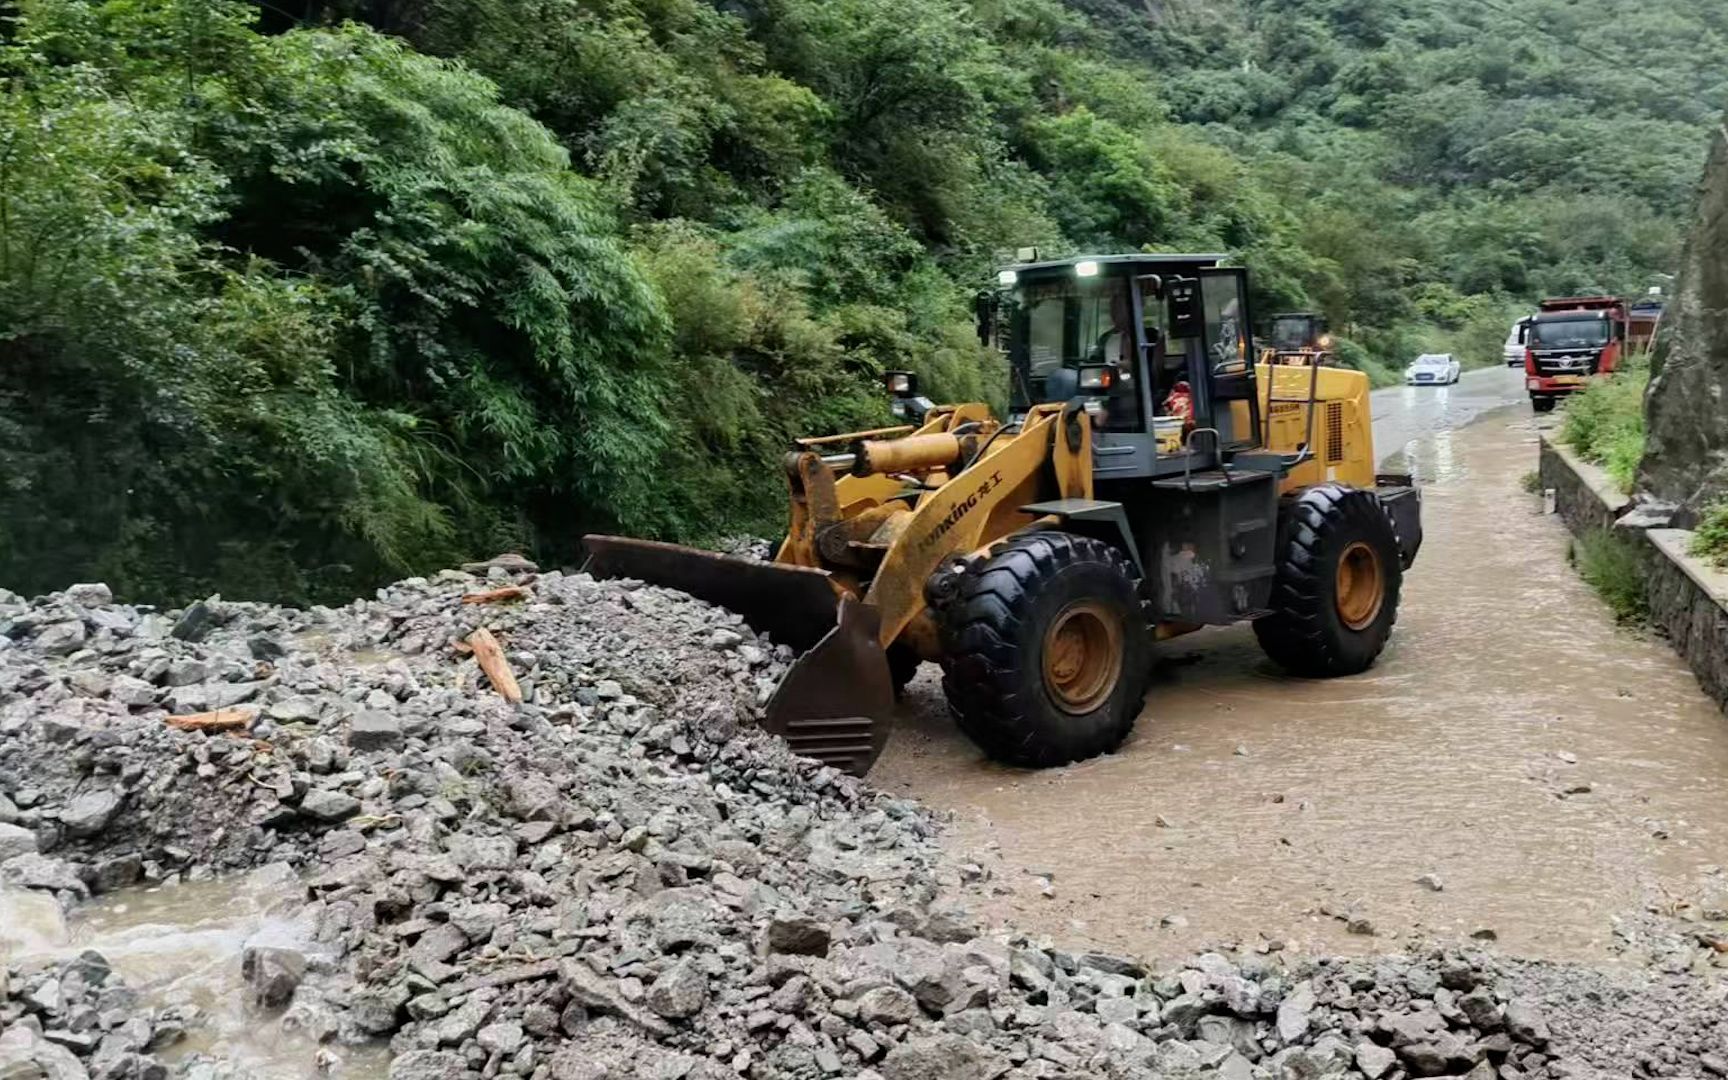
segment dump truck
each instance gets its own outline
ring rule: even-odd
[[[790,507],[787,534],[770,563],[611,535],[586,537],[589,573],[672,586],[738,612],[757,630],[800,654],[766,708],[764,724],[802,754],[862,775],[888,739],[897,691],[923,661],[941,665],[943,689],[959,727],[995,760],[1029,768],[1067,763],[1115,749],[1141,712],[1155,643],[1200,629],[1249,621],[1270,658],[1301,677],[1346,676],[1366,670],[1383,651],[1397,614],[1403,575],[1421,546],[1420,493],[1408,475],[1376,475],[1366,375],[1349,369],[1259,362],[1252,337],[1248,273],[1215,255],[1137,254],[1020,263],[1004,268],[981,311],[982,335],[1006,352],[1009,408],[1000,419],[983,403],[937,404],[920,394],[913,372],[886,374],[898,426],[798,440],[782,462]]]
[[[1630,303],[1628,310],[1628,328],[1627,351],[1630,358],[1647,357],[1654,351],[1666,307],[1661,287],[1651,287],[1645,296]]]
[[[1562,397],[1583,388],[1592,377],[1609,375],[1617,369],[1626,354],[1629,330],[1629,308],[1622,298],[1605,295],[1550,298],[1542,301],[1526,332],[1525,363],[1526,385],[1533,408],[1538,413],[1551,411]]]

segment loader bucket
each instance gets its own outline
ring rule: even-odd
[[[884,748],[893,721],[894,697],[887,659],[879,640],[879,618],[874,608],[838,594],[822,570],[743,559],[664,543],[592,534],[583,539],[589,556],[583,570],[598,578],[629,578],[678,590],[741,615],[752,628],[799,655],[767,705],[763,727],[785,739],[796,753],[862,777]]]

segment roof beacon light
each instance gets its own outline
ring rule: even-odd
[[[1075,273],[1078,278],[1089,278],[1098,276],[1100,269],[1099,262],[1092,260],[1083,260],[1075,264]]]

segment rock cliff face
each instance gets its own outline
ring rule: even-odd
[[[1690,526],[1708,503],[1728,495],[1728,128],[1719,128],[1713,141],[1695,222],[1684,253],[1675,291],[1662,328],[1663,342],[1645,403],[1649,437],[1638,480],[1639,491],[1655,500],[1680,504],[1676,524]]]

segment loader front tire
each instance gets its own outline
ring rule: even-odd
[[[1402,563],[1396,530],[1375,492],[1325,483],[1304,491],[1281,507],[1277,571],[1272,596],[1273,613],[1254,621],[1255,634],[1268,656],[1291,673],[1307,677],[1333,677],[1357,674],[1369,668],[1384,648],[1396,619],[1402,581]]]
[[[1132,564],[1120,550],[1098,540],[1055,531],[1022,534],[1009,540],[976,571],[963,577],[958,594],[942,616],[944,689],[960,728],[994,760],[1023,767],[1050,767],[1088,758],[1116,749],[1130,731],[1141,706],[1150,659],[1149,634]]]

